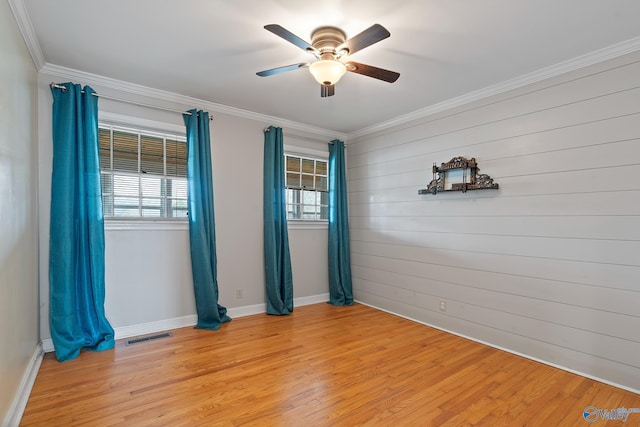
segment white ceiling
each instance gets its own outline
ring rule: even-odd
[[[24,4],[45,62],[78,70],[172,92],[343,133],[353,132],[595,51],[638,38],[640,34],[640,0],[327,0],[314,2],[295,0],[12,0]],[[321,99],[319,86],[307,70],[303,69],[264,78],[256,76],[256,71],[311,60],[312,56],[264,29],[264,24],[279,24],[309,42],[312,29],[327,25],[341,27],[349,38],[377,22],[390,30],[391,37],[354,54],[352,60],[402,73],[394,85],[349,72],[336,86],[336,96]]]

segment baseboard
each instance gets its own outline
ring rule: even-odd
[[[266,312],[266,304],[256,304],[252,305],[238,307],[228,308],[227,313],[232,319],[252,315],[264,313]]]
[[[453,331],[422,321],[381,308],[371,304],[356,300],[358,303],[402,318],[452,334],[490,347],[534,361],[593,380],[619,388],[636,394],[640,394],[640,390],[639,390],[604,379],[563,366],[516,351],[504,347]]]
[[[31,357],[26,370],[22,377],[18,390],[15,395],[12,403],[2,423],[2,427],[11,427],[18,426],[24,412],[40,366],[43,359],[44,353],[41,344],[38,344]]]
[[[43,339],[41,342],[41,346],[44,353],[54,352],[54,347],[52,341],[53,340],[49,338],[47,339]]]
[[[185,316],[157,321],[125,326],[114,328],[115,335],[115,339],[121,339],[148,334],[195,325],[196,323],[196,315],[188,315]],[[44,352],[52,352],[55,350],[51,339],[44,339],[42,342],[42,347]]]
[[[259,314],[266,312],[266,303],[264,304],[259,304],[248,306],[237,307],[228,309],[228,314],[231,318]],[[329,301],[329,293],[314,295],[313,296],[294,298],[294,307],[298,307],[308,305],[325,302]]]
[[[295,298],[294,301],[294,306],[302,306],[315,304],[319,303],[328,302],[329,300],[329,293],[320,294],[312,296]]]
[[[191,326],[196,324],[197,319],[196,314],[174,318],[114,328],[116,339],[120,339],[155,333],[168,330]],[[235,318],[258,314],[266,312],[266,304],[257,304],[246,306],[229,308],[227,312],[231,318]],[[329,293],[310,296],[294,298],[294,306],[302,306],[325,302],[329,301]],[[44,339],[42,342],[42,352],[54,352],[54,347],[51,339]]]

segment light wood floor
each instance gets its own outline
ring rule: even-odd
[[[420,426],[525,426],[635,426],[640,425],[640,413],[630,415],[626,423],[600,420],[589,425],[583,418],[583,410],[590,405],[600,408],[640,408],[640,396],[430,328],[362,305],[343,307],[319,304],[297,308],[290,317],[258,315],[235,319],[216,332],[184,328],[173,331],[173,337],[127,346],[119,341],[114,350],[98,353],[84,352],[74,361],[59,364],[51,353],[45,356],[20,425],[72,426],[76,425],[179,426],[213,425],[228,426],[353,426],[357,425]]]

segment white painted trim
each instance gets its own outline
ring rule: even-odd
[[[328,221],[317,221],[295,220],[287,220],[288,230],[328,230]]]
[[[184,316],[170,319],[166,319],[157,321],[119,327],[114,329],[116,340],[126,338],[154,333],[174,329],[196,325],[196,314]],[[42,339],[42,345],[44,352],[51,352],[55,350],[51,339]]]
[[[45,63],[44,55],[38,41],[28,13],[24,3],[22,0],[8,0],[8,3],[31,57],[37,71],[41,69]]]
[[[105,231],[123,231],[142,230],[187,231],[189,227],[187,220],[159,220],[137,219],[124,219],[106,218],[104,221],[104,227]]]
[[[328,147],[328,142],[327,144],[327,151],[323,151],[309,148],[303,147],[287,144],[283,144],[285,154],[298,155],[303,157],[308,156],[322,160],[327,161],[329,156]]]
[[[169,134],[185,138],[186,134],[186,129],[184,125],[178,125],[126,115],[122,115],[99,110],[98,115],[98,123],[112,126],[139,129],[159,132],[164,135]]]
[[[2,423],[2,426],[11,427],[18,426],[20,422],[25,409],[39,369],[43,359],[44,353],[40,342],[36,347],[31,357],[26,370],[23,375],[18,389],[15,395],[12,403]]]
[[[344,139],[346,134],[285,119],[253,112],[205,100],[135,84],[52,64],[46,63],[39,71],[44,74],[66,80],[71,80],[77,83],[89,84],[121,91],[126,93],[149,97],[155,100],[164,101],[179,104],[186,110],[196,107],[212,112],[216,112],[249,119],[288,129],[297,130],[334,139]]]
[[[325,303],[329,301],[329,293],[324,293],[322,294],[304,297],[294,298],[294,306],[303,306],[321,303],[325,302]]]
[[[235,318],[243,317],[257,314],[261,314],[266,312],[266,304],[256,304],[252,305],[230,308],[228,308],[227,313],[232,319]]]
[[[266,312],[266,303],[264,304],[258,304],[247,306],[232,308],[228,309],[228,313],[230,317],[241,317],[264,313]],[[329,301],[329,294],[327,293],[305,297],[294,298],[294,308],[297,307],[325,302]]]
[[[640,50],[640,37],[636,37],[626,41],[565,61],[497,84],[456,97],[412,112],[347,134],[347,141],[395,126],[403,124],[467,104],[547,79],[630,53]]]
[[[48,63],[39,68],[41,73],[56,77],[100,86],[121,91],[127,93],[149,97],[155,100],[171,102],[183,105],[186,110],[198,106],[206,110],[254,120],[286,129],[296,130],[329,138],[346,141],[425,117],[515,89],[553,77],[640,50],[640,36],[619,43],[506,81],[447,100],[380,123],[351,132],[347,134],[335,131],[258,113],[162,90],[147,87]],[[17,3],[21,0],[9,0]]]
[[[143,335],[174,329],[186,327],[195,325],[197,321],[196,314],[175,318],[126,326],[115,328],[115,339],[120,339]]]
[[[41,342],[41,346],[44,353],[54,352],[54,348],[51,337],[47,339],[43,339]]]
[[[449,330],[441,327],[406,316],[360,301],[356,299],[355,301],[360,304],[412,321],[450,334],[457,336],[512,354],[565,371],[606,384],[625,390],[629,391],[636,394],[640,394],[640,390],[639,390],[604,379],[560,365],[523,353],[472,337]]]
[[[115,328],[115,339],[120,339],[149,334],[185,327],[194,326],[197,321],[197,316],[195,314],[175,318],[120,327]],[[235,318],[264,313],[266,312],[266,303],[227,309],[230,317]],[[329,301],[329,293],[297,298],[294,299],[294,307],[298,307],[308,305],[325,302]],[[55,350],[51,339],[43,339],[41,345],[41,352],[51,352]]]

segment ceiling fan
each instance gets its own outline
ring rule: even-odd
[[[275,68],[258,72],[257,75],[263,77],[307,67],[316,80],[321,84],[321,97],[333,96],[335,92],[335,85],[338,81],[347,71],[371,77],[391,83],[395,82],[400,77],[399,73],[376,67],[352,61],[343,61],[346,57],[355,53],[390,36],[389,31],[379,24],[375,24],[353,37],[347,40],[344,32],[338,28],[329,26],[321,27],[313,31],[311,38],[311,44],[277,24],[270,24],[263,27],[267,30],[315,56],[317,60],[310,63],[299,63]]]

